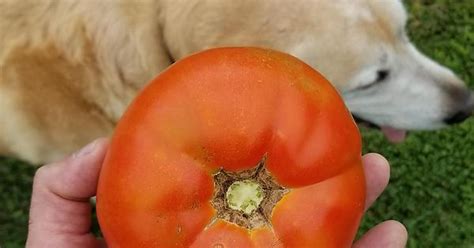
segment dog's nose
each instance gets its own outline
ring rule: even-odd
[[[450,125],[453,124],[461,123],[462,122],[471,116],[471,111],[460,111],[449,117],[444,120],[445,123]]]
[[[474,114],[474,93],[472,92],[471,92],[466,103],[464,105],[461,110],[455,113],[449,117],[445,119],[444,120],[445,123],[450,125],[453,124],[460,123],[462,122]]]

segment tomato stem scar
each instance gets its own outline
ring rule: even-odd
[[[279,185],[274,179],[265,167],[266,157],[264,157],[257,166],[251,169],[237,172],[232,172],[221,170],[214,175],[214,196],[211,202],[217,213],[217,218],[225,220],[243,227],[249,229],[265,226],[271,226],[271,216],[273,208],[276,204],[289,190]]]

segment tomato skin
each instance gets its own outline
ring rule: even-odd
[[[324,77],[296,58],[279,52],[256,48],[218,48],[195,54],[176,63],[151,82],[133,102],[118,124],[103,165],[100,177],[97,198],[97,211],[101,228],[109,247],[206,247],[228,241],[228,247],[283,247],[350,247],[364,209],[365,195],[365,181],[362,169],[360,136],[355,124],[337,92]],[[255,167],[263,156],[267,156],[266,167],[279,184],[292,189],[276,205],[272,214],[272,228],[249,230],[221,220],[211,224],[215,211],[210,203],[214,189],[212,175],[220,168],[229,171],[239,171]]]
[[[362,201],[363,195],[351,193],[354,191],[364,191],[364,185],[359,184],[364,175],[361,167],[357,164],[338,176],[337,176],[316,184],[294,190],[288,194],[278,203],[273,212],[272,224],[275,231],[283,243],[290,247],[350,247],[353,237],[358,227],[358,221],[361,217],[361,210],[364,206]],[[307,197],[310,195],[314,197]]]

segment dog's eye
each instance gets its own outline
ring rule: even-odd
[[[390,70],[378,70],[377,72],[377,76],[375,82],[373,83],[378,83],[383,81],[388,77],[390,72],[388,71]]]
[[[356,90],[364,90],[372,87],[373,86],[383,82],[384,81],[389,77],[390,73],[391,72],[387,69],[381,69],[376,71],[376,76],[375,80],[365,83],[367,84],[362,85],[355,89]]]

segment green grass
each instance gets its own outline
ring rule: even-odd
[[[391,181],[387,190],[368,213],[363,222],[361,232],[386,219],[398,219],[406,225],[410,234],[408,247],[474,247],[474,121],[472,117],[471,120],[455,127],[433,132],[413,132],[404,143],[397,145],[388,143],[377,130],[363,130],[365,152],[379,152],[388,158],[392,165]],[[456,0],[406,1],[410,12],[409,30],[411,38],[423,52],[451,68],[474,89],[474,5],[474,1],[468,0],[460,1]],[[3,158],[0,162],[0,242],[3,247],[23,247],[26,238],[28,218],[28,208],[34,169],[28,165],[19,161]]]
[[[28,219],[28,211],[32,182],[32,177],[35,171],[33,167],[25,163],[11,159],[0,159],[0,246],[5,248],[16,247],[23,247],[27,233]]]
[[[363,231],[385,219],[397,219],[405,224],[409,232],[409,247],[474,247],[474,118],[458,126],[434,132],[413,132],[404,143],[397,145],[387,143],[379,132],[372,130],[363,130],[365,152],[378,152],[387,157],[392,166],[391,180],[387,190],[368,213],[363,223]],[[473,88],[474,78],[474,1],[435,0],[431,1],[410,1],[408,5],[410,12],[409,32],[412,39],[421,50],[441,63],[450,67]]]

